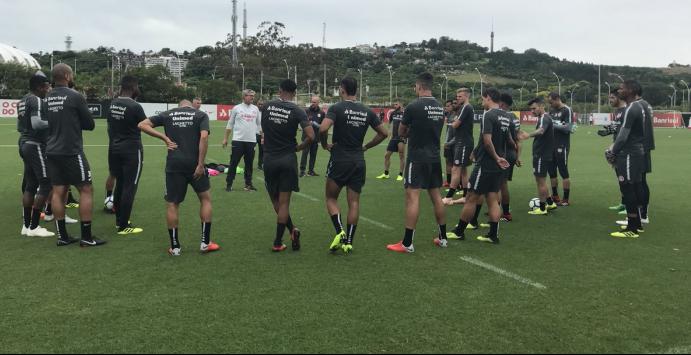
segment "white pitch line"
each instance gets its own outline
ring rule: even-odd
[[[480,267],[498,274],[515,280],[519,282],[542,290],[547,289],[545,285],[538,283],[526,278],[521,276],[502,269],[492,265],[473,258],[471,257],[465,256],[460,259],[466,262]]]
[[[368,218],[360,215],[359,219],[368,223],[369,223],[386,230],[393,230],[395,229],[387,225]],[[299,192],[293,194],[297,195],[313,202],[320,202],[322,201],[312,196]],[[258,179],[263,182],[265,181],[263,178],[259,177]]]

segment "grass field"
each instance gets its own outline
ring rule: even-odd
[[[1,199],[0,298],[0,353],[84,352],[88,353],[309,352],[362,353],[541,352],[689,352],[691,344],[689,313],[691,306],[691,247],[688,192],[690,131],[657,129],[658,150],[654,153],[655,174],[650,178],[653,195],[650,226],[640,240],[615,240],[609,237],[617,217],[606,208],[619,201],[615,177],[604,161],[603,150],[612,140],[598,137],[593,128],[581,127],[574,139],[571,162],[573,179],[572,206],[543,219],[527,216],[527,203],[536,194],[530,168],[519,169],[512,187],[515,222],[501,225],[502,245],[494,246],[472,241],[454,243],[446,250],[435,249],[431,242],[436,229],[428,198],[424,200],[414,255],[391,254],[384,245],[402,239],[404,196],[401,184],[373,179],[381,173],[385,144],[368,152],[368,181],[362,197],[362,215],[372,221],[360,220],[354,254],[346,257],[326,253],[333,230],[323,202],[324,177],[301,179],[302,195],[293,197],[292,217],[303,231],[303,250],[275,255],[269,252],[275,229],[275,217],[257,172],[254,179],[260,193],[224,192],[224,177],[213,178],[214,214],[213,237],[224,249],[218,254],[202,256],[195,252],[199,241],[198,203],[192,194],[182,208],[181,229],[184,256],[173,259],[166,254],[168,240],[164,218],[163,183],[164,147],[145,147],[145,167],[132,221],[146,230],[138,237],[117,237],[114,232],[114,218],[100,212],[107,169],[107,141],[104,122],[99,122],[95,132],[85,134],[86,151],[95,177],[96,201],[95,233],[110,243],[99,249],[56,248],[54,240],[20,238],[20,199],[21,163],[17,154],[14,121],[2,121],[0,127]],[[219,147],[222,123],[214,123],[209,161],[225,162],[228,153]],[[449,227],[458,221],[460,207],[447,209]],[[323,175],[328,156],[320,150],[318,172]],[[70,233],[78,235],[78,227],[71,226]],[[147,137],[144,144],[159,144]],[[515,279],[497,272],[510,272]],[[529,150],[522,158],[529,162]]]

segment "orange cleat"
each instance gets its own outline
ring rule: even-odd
[[[272,248],[272,252],[279,253],[285,251],[287,248],[287,246],[282,244],[283,245],[277,246],[273,246]]]
[[[414,247],[411,243],[411,246],[409,247],[404,246],[401,242],[395,244],[387,245],[387,249],[395,252],[407,254],[414,253]]]
[[[211,242],[207,245],[202,243],[200,248],[200,252],[203,254],[209,253],[217,251],[221,249],[219,245],[213,242]]]

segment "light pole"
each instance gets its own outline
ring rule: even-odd
[[[691,89],[690,89],[688,84],[683,80],[679,81],[686,86],[687,90],[687,98],[686,103],[690,108],[691,106]],[[691,108],[689,109],[690,111],[691,109]]]
[[[242,69],[242,89],[244,92],[245,88],[245,68],[243,63],[240,63],[240,65]]]
[[[519,89],[520,93],[520,101],[522,105],[523,102],[523,91],[527,83],[527,82],[524,81],[521,88]]]
[[[263,70],[261,70],[260,73],[260,98],[263,98]]]
[[[552,72],[552,74],[556,77],[558,84],[558,94],[561,95],[561,84],[562,80],[561,79],[556,73],[557,72]]]
[[[212,80],[215,80],[216,72],[217,68],[219,67],[217,66],[215,66],[211,76],[212,76]]]
[[[608,88],[606,95],[606,97],[609,97],[609,95],[611,92],[611,84],[607,81],[605,81],[605,84]],[[598,98],[598,102],[601,102],[602,98],[600,98],[602,97]]]
[[[448,100],[448,78],[447,74],[444,73],[443,76],[445,80],[444,82],[445,86],[445,92],[444,99],[445,101]]]
[[[287,78],[290,79],[290,69],[288,64],[287,59],[283,59],[284,64],[285,63],[287,71]]]
[[[479,74],[480,78],[480,93],[482,96],[483,90],[483,78],[481,73],[478,68],[475,68],[475,71]]]
[[[534,78],[531,80],[534,81],[536,85],[536,96],[540,95],[539,94],[539,82]]]
[[[182,66],[180,59],[177,53],[178,52],[174,52],[177,59],[176,65],[177,65],[176,71],[178,72],[178,85],[181,85]],[[119,61],[119,56],[118,59]]]
[[[674,84],[670,84],[669,87],[670,87],[674,90],[672,98],[672,110],[676,105],[677,90]]]
[[[440,88],[440,97],[439,95],[440,100],[443,99],[443,90],[444,86],[442,82],[441,84],[437,84]]]
[[[393,73],[391,65],[388,65],[386,66],[389,72],[390,76],[390,83],[389,87],[390,95],[389,106],[393,105],[392,104],[392,98],[393,90],[392,81]]]
[[[360,86],[362,86],[363,80],[363,71],[360,67],[358,70],[358,71],[360,75]],[[359,101],[362,102],[362,88],[360,88],[359,93]]]
[[[607,74],[610,76],[614,76],[618,78],[622,83],[625,81],[622,75],[615,73],[614,73],[611,72]]]
[[[670,99],[670,110],[673,110],[673,101],[674,99],[672,95],[668,95],[668,96]]]

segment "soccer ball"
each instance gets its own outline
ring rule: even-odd
[[[113,196],[109,196],[108,198],[107,196],[104,202],[104,208],[107,210],[113,210],[114,206],[114,201]]]
[[[532,198],[534,199],[530,200],[529,205],[530,210],[534,210],[535,209],[540,208],[540,199],[538,198]]]

